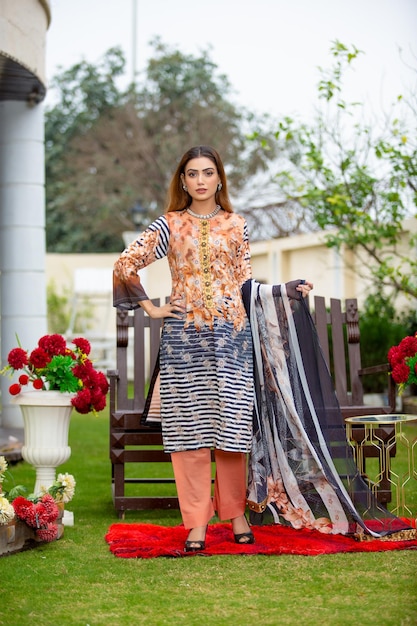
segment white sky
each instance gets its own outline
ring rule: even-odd
[[[188,54],[196,54],[211,45],[211,58],[228,78],[235,92],[234,102],[258,113],[267,112],[274,116],[310,113],[316,100],[317,66],[329,67],[331,60],[329,52],[331,41],[337,39],[346,44],[353,44],[366,53],[357,61],[349,82],[348,100],[368,100],[376,112],[381,106],[385,108],[415,80],[416,73],[406,69],[400,59],[398,49],[402,49],[404,58],[412,67],[417,68],[417,0],[127,0],[51,0],[52,19],[47,38],[47,76],[49,81],[60,66],[66,69],[82,59],[95,63],[110,47],[121,45],[128,61],[126,82],[131,81],[133,62],[133,5],[137,5],[137,70],[143,71],[152,51],[148,43],[154,36]]]

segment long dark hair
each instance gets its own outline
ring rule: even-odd
[[[218,173],[222,184],[222,189],[216,192],[216,201],[226,212],[234,212],[228,195],[226,175],[222,161],[217,151],[211,146],[196,146],[191,148],[183,155],[173,176],[169,188],[166,212],[178,211],[187,208],[190,203],[190,195],[183,188],[183,183],[180,176],[184,174],[188,162],[192,159],[200,157],[206,157],[211,160],[216,167]]]

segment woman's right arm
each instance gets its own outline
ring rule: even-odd
[[[139,272],[156,260],[166,255],[169,241],[169,231],[166,218],[162,216],[154,222],[124,250],[114,265],[113,280],[113,306],[123,309],[131,309],[138,308],[140,302],[149,298],[141,282]]]
[[[158,259],[163,258],[167,254],[169,239],[169,228],[166,218],[162,216],[156,220],[126,248],[114,265],[113,280],[113,303],[115,307],[123,309],[133,309],[141,306],[151,318],[180,317],[176,312],[182,312],[182,308],[168,303],[159,307],[155,306],[149,298],[140,280],[139,271]]]

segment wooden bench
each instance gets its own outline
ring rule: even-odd
[[[344,312],[342,309],[342,302],[338,299],[330,299],[329,312],[326,308],[325,299],[320,296],[315,296],[312,314],[325,360],[331,373],[340,407],[344,418],[353,416],[377,414],[387,414],[395,412],[396,400],[396,387],[389,373],[390,368],[388,363],[362,368],[361,359],[358,304],[356,299],[346,299]],[[365,376],[379,374],[386,373],[388,393],[386,403],[373,406],[364,405],[364,396],[362,380]],[[332,345],[330,350],[330,335]]]
[[[117,334],[116,369],[108,372],[110,380],[110,457],[112,469],[112,488],[114,505],[119,517],[124,517],[125,510],[164,509],[178,508],[178,499],[173,495],[155,496],[147,485],[172,484],[172,494],[175,490],[171,469],[167,469],[167,477],[134,477],[126,470],[139,469],[143,472],[143,463],[170,462],[170,455],[163,451],[160,427],[141,425],[149,381],[158,358],[161,324],[161,320],[150,319],[141,308],[133,311],[117,310]],[[363,400],[362,376],[389,371],[388,365],[378,366],[364,370],[361,366],[359,334],[359,318],[356,299],[346,300],[346,308],[343,313],[341,300],[331,299],[330,312],[326,310],[324,298],[315,296],[313,315],[325,357],[333,376],[343,416],[389,413],[395,410],[395,387],[390,385],[388,406],[364,406]],[[390,491],[380,497],[383,502],[390,502]],[[330,354],[328,328],[331,328],[332,350]],[[368,449],[364,453],[372,457],[375,451]],[[132,496],[133,485],[139,485]],[[360,438],[362,429],[358,429],[357,433]],[[140,496],[135,492],[142,489]],[[155,298],[154,303],[160,304]]]
[[[174,482],[172,477],[138,478],[126,476],[126,468],[130,464],[156,463],[170,461],[170,455],[163,452],[160,426],[150,427],[141,424],[149,380],[157,362],[162,321],[152,319],[140,308],[133,311],[118,310],[116,318],[116,370],[108,370],[110,382],[110,457],[112,468],[112,486],[114,506],[120,517],[124,517],[125,510],[139,510],[155,508],[178,508],[178,497],[162,497],[151,495],[127,495],[126,486],[135,484],[148,485]],[[154,304],[159,305],[159,299],[153,299]]]
[[[342,414],[344,418],[369,415],[379,415],[395,413],[396,407],[396,386],[389,374],[390,368],[388,363],[362,368],[361,359],[358,304],[356,299],[346,299],[344,312],[342,309],[342,302],[338,299],[330,299],[330,308],[326,309],[325,298],[315,295],[312,316],[316,327],[325,360],[331,373]],[[381,458],[381,448],[366,443],[364,426],[355,426],[350,430],[353,440],[362,445],[363,467],[366,473],[366,459],[377,458],[381,477],[377,492],[378,501],[386,506],[392,498],[389,470],[385,458]],[[364,405],[363,377],[386,373],[387,377],[387,395],[385,404]],[[395,457],[397,447],[392,443],[394,435],[394,426],[386,425],[373,431],[382,446],[389,443],[389,457]]]

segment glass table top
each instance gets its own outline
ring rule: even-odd
[[[351,417],[345,418],[345,422],[352,424],[378,424],[382,425],[387,424],[393,424],[401,422],[417,421],[417,415],[409,414],[378,414],[376,415],[368,415]]]

